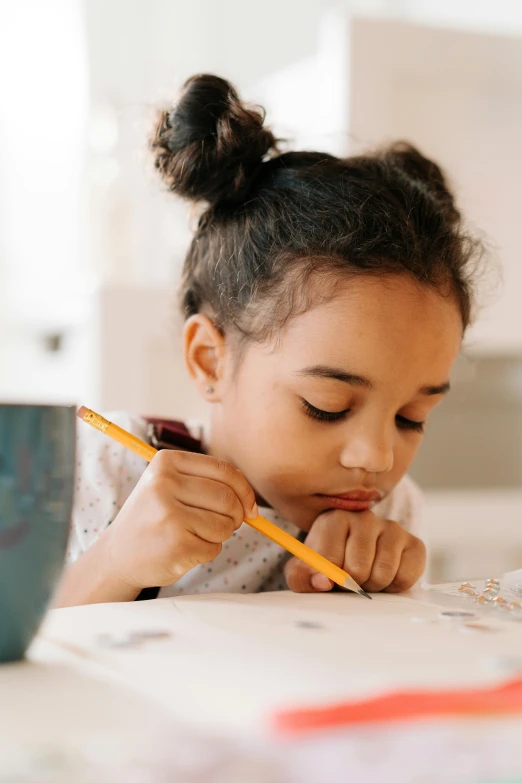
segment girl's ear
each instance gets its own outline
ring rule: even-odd
[[[186,322],[184,328],[184,353],[185,363],[189,373],[200,393],[206,400],[215,402],[220,400],[220,394],[225,368],[225,338],[209,317],[202,314],[197,314],[190,317]]]

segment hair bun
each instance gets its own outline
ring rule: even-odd
[[[261,109],[247,107],[241,102],[235,89],[225,80],[213,75],[199,75],[191,78],[185,83],[180,100],[171,111],[162,112],[151,144],[155,157],[155,164],[169,190],[185,198],[197,201],[204,200],[212,204],[223,202],[239,202],[247,196],[253,180],[269,150],[276,149],[276,140],[271,131],[263,127],[264,115]]]

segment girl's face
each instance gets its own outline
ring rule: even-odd
[[[449,376],[461,345],[462,323],[456,302],[404,277],[361,277],[340,283],[336,298],[292,319],[272,344],[248,344],[238,367],[225,344],[212,413],[210,452],[235,464],[246,476],[261,500],[304,530],[308,530],[317,516],[326,509],[365,510],[389,493],[406,473],[420,445],[429,414],[449,390]]]

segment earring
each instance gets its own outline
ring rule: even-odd
[[[205,390],[206,395],[210,395],[214,393],[214,387],[209,385],[208,385]]]

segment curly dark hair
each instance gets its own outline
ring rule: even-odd
[[[406,142],[398,142],[370,154],[341,158],[318,152],[279,152],[277,139],[264,125],[264,111],[244,105],[232,85],[215,75],[197,75],[187,81],[178,104],[161,114],[151,143],[156,167],[170,191],[190,200],[207,203],[185,259],[181,291],[182,308],[186,317],[204,311],[224,333],[233,330],[243,338],[262,340],[277,332],[290,317],[309,308],[321,296],[332,296],[341,275],[405,275],[457,302],[465,329],[471,320],[474,261],[481,255],[482,245],[466,232],[445,176],[440,167]]]

